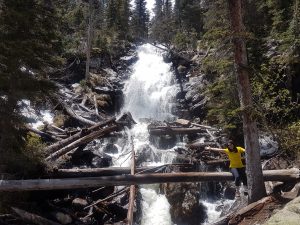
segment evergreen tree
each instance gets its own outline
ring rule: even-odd
[[[134,4],[134,8],[132,17],[132,21],[131,25],[132,29],[132,35],[139,39],[144,39],[148,38],[148,28],[149,18],[149,14],[146,8],[146,1],[144,0],[135,0]]]
[[[24,118],[21,114],[22,107],[21,100],[25,99],[30,100],[34,103],[43,98],[47,93],[51,86],[47,81],[47,69],[55,66],[56,61],[54,57],[60,48],[56,24],[58,20],[50,1],[26,0],[17,0],[13,1],[7,0],[3,0],[1,4],[0,15],[0,119],[0,144],[1,158],[0,164],[6,166],[11,163],[10,168],[17,164],[17,159],[13,160],[10,156],[21,152],[24,145],[25,135],[22,131],[22,126],[24,122]],[[22,165],[21,161],[18,166]]]

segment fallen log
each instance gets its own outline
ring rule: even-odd
[[[0,180],[0,191],[19,191],[42,190],[74,189],[81,188],[85,188],[105,186],[123,186],[130,185],[149,184],[158,183],[181,182],[181,183],[188,182],[218,181],[228,181],[233,180],[232,174],[228,172],[191,172],[187,173],[173,173],[165,174],[167,173],[151,174],[125,175],[98,177],[77,178],[55,179],[22,180]],[[295,168],[294,169],[280,170],[271,170],[263,171],[264,181],[297,181],[300,177],[300,173],[299,169]]]
[[[51,177],[58,178],[66,178],[85,177],[89,177],[106,176],[119,175],[126,174],[130,174],[132,168],[128,167],[108,167],[106,168],[96,168],[74,169],[62,169],[54,170],[50,175]],[[162,167],[178,167],[178,168],[182,167],[186,169],[190,168],[191,170],[193,165],[191,164],[164,164],[166,165],[157,166],[141,167],[137,167],[136,170],[137,173],[150,173]]]
[[[120,128],[118,127],[120,126],[114,125],[111,126],[98,131],[93,132],[73,142],[61,149],[53,153],[46,158],[46,161],[49,161],[54,160],[67,153],[73,149],[80,146],[81,145],[86,144],[97,138],[103,137],[104,136],[114,131],[116,131]]]
[[[216,165],[225,164],[231,162],[227,159],[218,159],[216,160],[210,160],[204,161],[203,159],[204,163],[206,163],[208,165]]]
[[[50,154],[64,147],[78,139],[83,137],[89,134],[93,131],[95,131],[102,127],[103,127],[114,122],[116,118],[114,117],[113,117],[103,122],[98,123],[92,126],[85,130],[83,130],[71,136],[70,137],[57,142],[52,145],[49,146],[44,149],[46,153]]]
[[[28,125],[25,125],[26,129],[38,135],[43,138],[45,138],[52,141],[59,141],[63,139],[56,137],[52,135],[39,130]]]
[[[31,213],[27,212],[27,211],[12,207],[12,210],[25,221],[40,225],[61,225],[61,224],[50,220],[42,217],[38,215]]]
[[[200,128],[179,128],[165,127],[161,127],[159,128],[149,128],[149,133],[152,135],[165,135],[170,134],[168,135],[181,134],[189,134],[202,133],[207,132],[204,129]]]
[[[84,124],[91,125],[95,125],[96,123],[96,122],[89,120],[78,115],[62,100],[59,101],[67,113],[73,118]]]

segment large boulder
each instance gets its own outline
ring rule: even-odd
[[[296,225],[300,224],[300,197],[297,197],[286,205],[283,209],[274,214],[264,225]]]
[[[177,224],[194,225],[198,225],[202,222],[204,222],[207,217],[206,210],[205,206],[201,203],[199,203],[199,199],[198,188],[197,184],[193,183],[170,183],[163,186],[166,196],[171,206],[170,213],[171,213],[172,221]]]

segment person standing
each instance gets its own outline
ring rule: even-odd
[[[230,163],[230,171],[234,177],[236,189],[236,197],[240,197],[240,191],[241,181],[243,184],[243,188],[246,195],[247,191],[247,178],[245,170],[245,166],[242,161],[242,154],[246,153],[245,152],[245,149],[241,147],[236,146],[232,140],[229,140],[227,146],[228,147],[224,149],[220,148],[205,147],[206,150],[210,150],[215,151],[222,152],[226,153],[229,159]]]

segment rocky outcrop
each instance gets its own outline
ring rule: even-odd
[[[199,201],[199,197],[197,184],[193,183],[170,183],[163,186],[166,196],[171,206],[170,213],[171,213],[172,221],[177,224],[194,225],[198,225],[202,222],[204,222],[207,217],[206,212],[206,208]]]
[[[296,225],[300,223],[300,197],[297,197],[286,205],[283,209],[274,214],[264,225]]]

